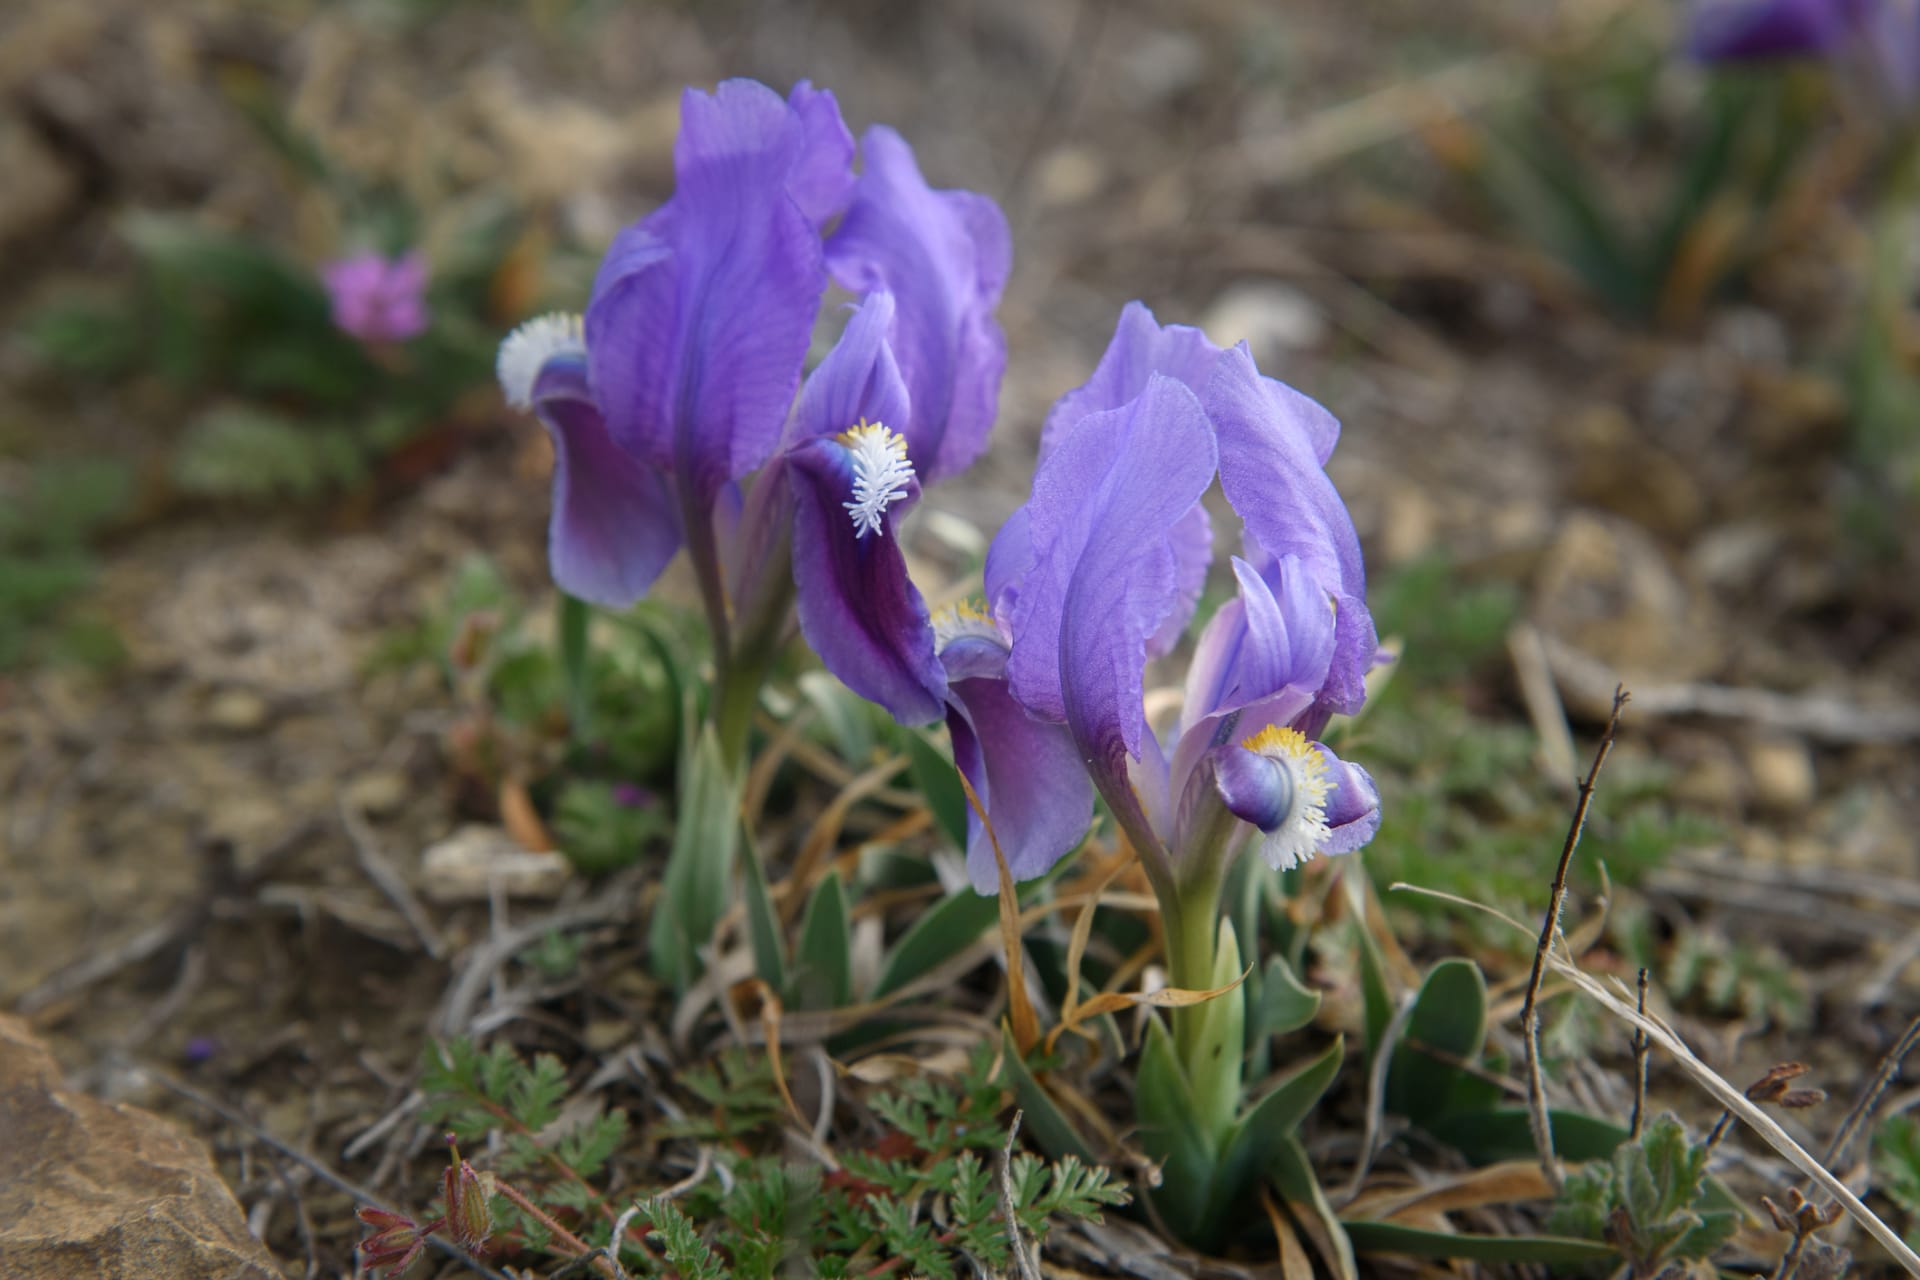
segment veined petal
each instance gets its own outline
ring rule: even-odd
[[[1219,439],[1221,484],[1229,501],[1245,523],[1250,544],[1275,558],[1296,557],[1311,579],[1335,601],[1335,646],[1322,699],[1333,711],[1355,711],[1364,698],[1364,677],[1377,649],[1377,638],[1365,602],[1365,574],[1358,538],[1344,503],[1318,460],[1315,430],[1302,419],[1302,400],[1275,394],[1242,345],[1226,352],[1216,366],[1205,396],[1207,412]]]
[[[943,715],[947,680],[936,656],[933,632],[925,601],[911,583],[890,515],[883,509],[877,531],[855,519],[856,461],[861,443],[857,428],[841,434],[808,440],[786,454],[794,496],[793,563],[798,618],[803,635],[826,667],[853,691],[882,706],[904,724],[928,724]],[[918,497],[918,485],[909,472],[905,500]]]
[[[792,89],[787,102],[800,119],[804,138],[802,158],[787,186],[791,196],[816,228],[846,210],[856,183],[852,168],[854,140],[844,121],[834,95],[830,91],[815,89],[809,81],[801,80]]]
[[[788,187],[808,157],[808,129],[800,113],[763,85],[732,79],[710,96],[689,89],[682,101],[682,128],[675,147],[676,191],[667,205],[617,237],[597,275],[585,322],[594,383],[612,437],[633,453],[670,472],[687,500],[704,509],[725,481],[743,477],[764,462],[778,441],[802,368],[826,279],[819,235]]]
[[[1013,879],[1020,881],[1043,875],[1080,843],[1091,820],[1093,791],[1072,738],[1064,726],[1036,720],[1013,698],[1004,680],[1005,646],[978,633],[966,635],[941,650],[950,681],[947,719],[956,761],[985,808]],[[970,881],[983,895],[997,892],[998,874],[991,841],[977,815],[969,809],[967,863]]]
[[[1064,436],[1038,470],[1027,511],[1033,562],[1010,609],[1013,644],[1008,673],[1016,698],[1046,719],[1065,719],[1108,802],[1146,825],[1127,777],[1126,758],[1142,759],[1149,733],[1142,702],[1147,645],[1181,601],[1182,583],[1171,534],[1209,487],[1216,461],[1213,435],[1193,393],[1173,379],[1154,375],[1139,398],[1121,409],[1091,414]]]
[[[1213,534],[1210,514],[1203,503],[1196,503],[1169,532],[1169,545],[1173,554],[1177,589],[1175,600],[1157,632],[1148,640],[1149,658],[1160,657],[1171,651],[1181,638],[1197,607],[1212,560]]]
[[[1183,728],[1215,713],[1235,711],[1287,689],[1305,690],[1309,701],[1326,680],[1335,644],[1335,614],[1330,598],[1312,579],[1296,556],[1289,555],[1275,562],[1265,576],[1240,557],[1231,558],[1240,594],[1217,612],[1202,635],[1189,670],[1182,719]]]
[[[1063,436],[1089,414],[1117,409],[1140,396],[1151,376],[1158,374],[1180,382],[1200,396],[1222,351],[1197,328],[1179,325],[1161,326],[1144,303],[1133,301],[1124,307],[1112,338],[1088,382],[1061,396],[1050,411],[1043,426],[1040,455],[1043,461]]]
[[[612,440],[588,387],[585,353],[566,353],[545,360],[529,388],[531,406],[553,439],[555,458],[549,549],[552,576],[562,589],[578,598],[621,609],[643,596],[678,549],[681,539],[678,508],[662,474],[629,455]]]
[[[890,289],[899,301],[891,338],[912,399],[914,415],[903,427],[913,462],[927,484],[966,468],[984,447],[995,416],[1005,361],[1005,336],[994,314],[1011,266],[1011,238],[1005,219],[993,201],[974,192],[931,190],[919,170],[911,148],[895,131],[877,125],[863,136],[864,167],[850,209],[827,245],[827,260],[835,279],[854,292]]]
[[[838,434],[861,420],[886,424],[896,430],[912,415],[908,388],[887,338],[895,313],[895,300],[889,292],[877,291],[869,295],[854,312],[836,345],[805,382],[791,423],[790,436],[796,441]]]

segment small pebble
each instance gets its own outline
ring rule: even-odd
[[[1780,812],[1800,812],[1812,804],[1817,792],[1817,779],[1811,754],[1805,744],[1794,738],[1761,739],[1747,748],[1747,767],[1753,779],[1756,800],[1761,806]]]
[[[261,730],[269,720],[271,708],[265,698],[250,690],[234,688],[220,691],[210,701],[206,710],[206,720],[213,727],[223,732],[234,734],[249,734]]]

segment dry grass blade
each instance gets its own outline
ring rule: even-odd
[[[1018,898],[1006,859],[988,815],[975,790],[963,772],[956,770],[968,802],[984,828],[995,856],[998,878],[999,927],[1006,956],[1006,979],[1010,1028],[1018,1051],[1025,1056],[1040,1040],[1039,1020],[1026,988]]]
[[[1277,1240],[1282,1276],[1312,1276],[1314,1272],[1312,1261],[1289,1220],[1273,1197],[1271,1191],[1263,1187],[1261,1193],[1261,1201]]]
[[[1455,1175],[1437,1185],[1385,1188],[1365,1193],[1344,1208],[1342,1216],[1393,1221],[1417,1214],[1441,1214],[1467,1209],[1543,1199],[1552,1195],[1538,1164],[1530,1160],[1511,1160]]]
[[[790,872],[775,892],[781,896],[781,914],[785,923],[792,923],[819,873],[828,851],[838,839],[848,814],[856,804],[885,788],[887,783],[909,763],[903,754],[885,760],[854,778],[841,789],[817,818],[795,858]]]
[[[1090,892],[1071,933],[1066,965],[1067,988],[1061,1013],[1061,1023],[1046,1036],[1045,1051],[1051,1055],[1061,1033],[1077,1022],[1076,1011],[1079,1005],[1080,973],[1085,951],[1089,941],[1093,919],[1102,895],[1126,867],[1125,861],[1116,861]]]

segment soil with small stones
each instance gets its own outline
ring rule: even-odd
[[[563,19],[480,6],[409,21],[338,6],[253,12],[208,0],[158,9],[128,0],[40,0],[0,16],[0,154],[19,178],[0,189],[0,321],[86,281],[126,273],[113,222],[125,207],[192,208],[323,253],[325,235],[286,202],[270,155],[223,95],[240,69],[284,91],[336,152],[431,199],[421,156],[544,203],[559,228],[591,243],[664,196],[678,87],[735,74],[832,86],[855,129],[884,120],[912,139],[932,180],[999,195],[1015,228],[1016,268],[1002,313],[1012,359],[989,457],[926,501],[989,532],[1023,497],[1046,404],[1091,368],[1125,299],[1253,341],[1261,365],[1327,402],[1345,423],[1334,469],[1377,573],[1443,551],[1468,574],[1522,585],[1530,623],[1639,686],[1707,682],[1878,709],[1920,701],[1915,547],[1871,554],[1841,518],[1861,497],[1832,388],[1805,373],[1831,323],[1839,247],[1779,274],[1754,301],[1712,309],[1690,332],[1652,336],[1612,325],[1546,264],[1490,231],[1420,141],[1423,119],[1388,120],[1381,148],[1346,140],[1338,106],[1423,67],[1485,58],[1552,23],[1496,4],[1455,7],[1442,33],[1420,7],[1199,2],[626,6]],[[148,387],[90,392],[49,384],[15,344],[0,350],[0,459],[92,451],[134,458],[147,477],[137,515],[114,537],[93,605],[116,622],[129,659],[107,677],[49,666],[0,677],[0,1004],[24,1012],[80,1086],[167,1112],[207,1139],[289,1275],[312,1274],[277,1174],[250,1155],[251,1141],[142,1072],[175,1076],[380,1191],[418,1200],[380,1144],[349,1145],[405,1100],[451,972],[370,876],[341,811],[364,812],[377,857],[418,883],[420,851],[458,825],[458,796],[440,744],[451,706],[436,672],[396,673],[369,663],[385,637],[423,616],[464,557],[484,552],[528,593],[542,590],[546,445],[525,423],[484,411],[439,468],[307,511],[210,510],[181,502],[163,480],[174,411]],[[1793,1057],[1844,1100],[1919,1003],[1920,776],[1911,742],[1839,742],[1795,722],[1630,715],[1621,749],[1674,764],[1680,797],[1723,820],[1749,880],[1681,868],[1648,892],[1670,920],[1786,947],[1814,999],[1815,1030],[1799,1037],[1693,1018],[1682,1023],[1706,1058],[1737,1082]],[[354,1233],[344,1195],[305,1183],[319,1270],[346,1274]],[[503,927],[484,907],[429,907],[430,925],[448,956]],[[1516,682],[1493,671],[1471,690],[1478,711],[1525,720]],[[1839,1120],[1831,1106],[1796,1126],[1816,1148]],[[615,992],[581,1026],[650,1006]],[[1569,689],[1576,729],[1591,734],[1599,708]]]

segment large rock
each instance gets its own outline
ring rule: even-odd
[[[221,1180],[204,1145],[156,1116],[129,1106],[114,1106],[64,1088],[55,1060],[19,1020],[0,1014],[0,1273],[13,1280],[276,1280],[280,1274],[263,1245],[249,1234],[241,1209]]]

